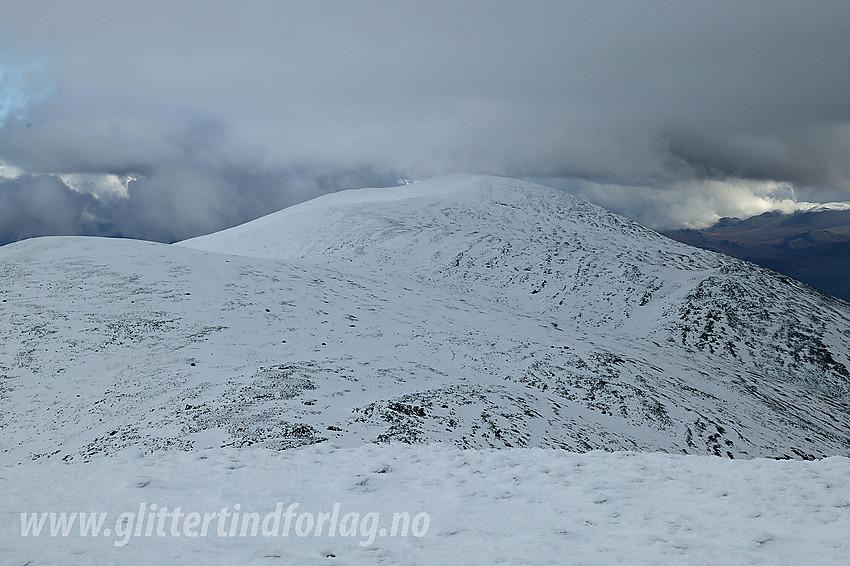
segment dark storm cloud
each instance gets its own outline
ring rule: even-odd
[[[596,200],[611,200],[632,185],[657,189],[655,201],[705,187],[703,180],[748,179],[793,183],[808,195],[850,193],[850,34],[850,2],[748,2],[250,2],[5,2],[0,28],[0,60],[43,60],[42,80],[52,83],[51,96],[31,102],[24,119],[9,117],[0,132],[0,159],[31,172],[140,174],[120,215],[110,206],[106,222],[143,237],[167,239],[222,227],[323,192],[330,178],[343,183],[335,188],[388,183],[401,175],[419,178],[447,172],[478,172],[537,178],[575,177],[594,182]]]
[[[329,173],[302,168],[261,173],[232,167],[215,169],[160,167],[149,175],[129,182],[127,195],[103,194],[98,196],[75,189],[55,175],[46,174],[32,175],[24,174],[14,178],[0,178],[0,245],[22,239],[44,235],[93,235],[147,239],[165,242],[173,242],[211,231],[220,230],[284,207],[305,198],[313,197],[346,187],[390,185],[392,176],[381,176],[370,170]]]
[[[76,235],[81,233],[115,235],[110,227],[98,224],[95,218],[99,208],[99,201],[92,196],[78,193],[70,189],[58,179],[52,176],[45,175],[27,176],[11,179],[0,179],[0,245],[21,239],[47,234],[58,235]]]
[[[260,172],[234,166],[203,168],[184,165],[158,167],[151,175],[130,183],[127,199],[113,198],[105,217],[114,219],[121,227],[125,236],[171,242],[226,228],[280,209],[297,202],[339,189],[366,186],[387,186],[398,177],[382,176],[370,170],[327,173],[323,171],[301,168]]]

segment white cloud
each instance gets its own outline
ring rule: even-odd
[[[739,179],[715,180],[694,180],[675,182],[665,186],[627,185],[595,182],[578,179],[551,179],[549,184],[580,196],[590,201],[634,219],[650,227],[660,230],[679,228],[704,228],[714,224],[723,217],[733,217],[746,218],[772,211],[782,212],[787,214],[810,208],[812,203],[798,201],[793,185],[781,182]]]
[[[23,170],[11,164],[0,161],[0,179],[14,179],[18,177],[23,174]]]
[[[129,192],[128,186],[130,182],[139,180],[142,176],[135,174],[128,174],[124,175],[91,173],[87,174],[72,173],[60,174],[56,175],[70,188],[78,192],[90,194],[98,198],[107,197],[114,197],[129,198]]]

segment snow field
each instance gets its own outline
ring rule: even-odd
[[[731,461],[714,457],[625,452],[578,454],[546,449],[463,450],[443,445],[365,445],[351,450],[323,445],[281,452],[262,449],[210,450],[102,457],[86,463],[33,462],[3,469],[0,479],[2,490],[1,564],[195,564],[199,563],[250,564],[845,564],[850,550],[850,459],[837,457],[811,462],[766,460]],[[110,527],[121,513],[136,511],[141,503],[204,513],[239,504],[242,512],[270,513],[279,502],[285,507],[297,502],[299,513],[328,513],[338,502],[342,512],[381,513],[376,526],[388,529],[393,513],[428,514],[430,522],[424,536],[389,537],[349,536],[298,536],[293,527],[286,537],[217,536],[212,527],[206,537],[130,537],[125,546],[116,546],[117,537],[80,537],[77,530],[65,537],[21,537],[20,512],[109,512],[104,527]]]

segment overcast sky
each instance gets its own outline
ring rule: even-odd
[[[0,0],[0,241],[48,233],[96,233],[170,241],[229,226],[329,191],[457,172],[486,173],[528,178],[565,188],[659,228],[710,223],[719,216],[750,214],[788,205],[791,193],[805,200],[850,199],[850,2],[715,1],[625,2],[409,2],[21,1]]]

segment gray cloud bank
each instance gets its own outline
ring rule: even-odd
[[[815,200],[846,198],[850,190],[850,3],[844,2],[396,2],[8,2],[0,2],[0,69],[40,63],[27,85],[6,84],[0,91],[0,104],[30,88],[28,108],[0,117],[0,160],[25,172],[0,181],[0,234],[75,233],[99,233],[168,241],[222,228],[333,189],[391,183],[400,176],[419,178],[450,172],[477,172],[550,180],[653,225],[699,224],[724,213],[747,209],[768,183],[793,185],[800,197]],[[51,174],[137,174],[124,195],[93,196]]]

